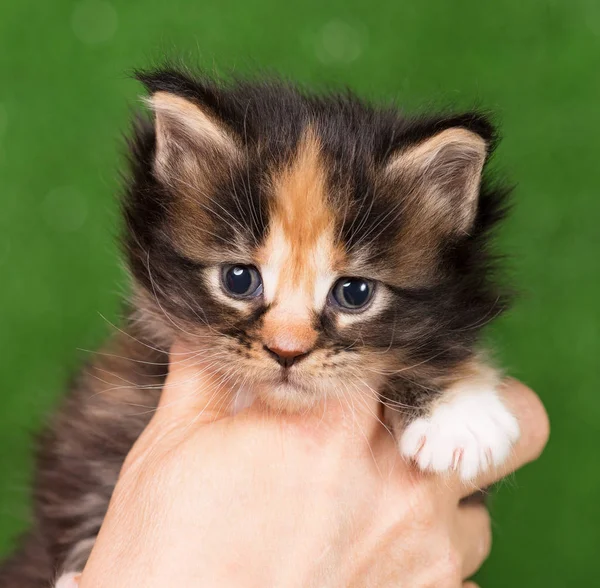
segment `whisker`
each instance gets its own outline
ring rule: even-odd
[[[348,403],[348,405],[351,411],[351,415],[353,419],[353,423],[358,429],[361,434],[367,443],[368,448],[373,460],[373,462],[380,476],[383,477],[373,450],[369,437],[368,437],[356,416],[356,409],[354,403],[354,399],[352,394],[348,393],[348,396],[344,392],[343,393],[344,397]],[[348,397],[352,403],[351,407],[348,401]],[[376,417],[379,422],[381,422],[378,417]],[[370,408],[369,411],[373,414]]]
[[[134,363],[157,366],[167,366],[173,364],[183,364],[197,356],[195,352],[189,352],[190,357],[185,358],[180,360],[160,362],[155,362],[137,359],[130,357],[112,353],[96,351],[83,348],[77,348],[77,351],[88,353],[103,357],[110,357],[125,360]]]
[[[98,312],[98,315],[104,320],[113,328],[122,334],[128,337],[143,346],[154,351],[160,352],[161,354],[169,353],[169,351],[164,349],[158,348],[148,344],[138,339],[129,333],[120,328],[103,315],[102,313]],[[187,353],[176,353],[171,355],[184,355]]]

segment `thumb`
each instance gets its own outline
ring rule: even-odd
[[[163,388],[156,414],[156,419],[163,420],[183,419],[187,422],[203,423],[210,422],[229,415],[231,411],[232,397],[231,389],[228,385],[231,376],[216,369],[213,362],[205,358],[205,353],[198,351],[190,351],[177,341],[170,350],[169,361],[169,372]]]

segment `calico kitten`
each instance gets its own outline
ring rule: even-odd
[[[305,409],[327,396],[378,395],[386,406],[387,418],[397,433],[400,452],[423,469],[441,473],[456,469],[465,480],[505,459],[519,434],[517,422],[497,395],[498,373],[483,360],[478,344],[481,328],[505,309],[508,297],[493,280],[494,261],[488,250],[489,232],[503,216],[506,193],[481,178],[496,139],[489,120],[477,113],[407,117],[393,108],[375,108],[348,94],[311,95],[279,81],[225,82],[168,69],[137,76],[147,89],[154,120],[137,122],[130,145],[131,171],[123,203],[125,221],[124,244],[134,284],[128,323],[80,374],[62,408],[40,440],[34,493],[34,524],[17,553],[0,569],[0,587],[43,588],[63,573],[82,571],[100,526],[124,457],[150,418],[167,371],[168,348],[177,336],[233,383],[244,380],[245,390],[281,410]],[[63,576],[58,585],[68,585],[70,576]]]

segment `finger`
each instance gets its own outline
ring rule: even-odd
[[[463,588],[479,588],[479,586],[473,582],[467,582],[463,584]]]
[[[490,515],[486,508],[481,506],[464,506],[457,509],[457,516],[455,530],[455,542],[463,561],[462,578],[469,578],[480,568],[489,555],[492,541]]]
[[[548,440],[550,427],[547,413],[539,398],[533,391],[523,384],[511,379],[504,382],[499,391],[505,404],[517,418],[520,428],[520,437],[513,448],[511,454],[502,465],[488,469],[474,481],[469,483],[459,482],[459,489],[461,497],[469,496],[475,489],[489,486],[517,470],[526,464],[535,460],[540,456]]]
[[[176,342],[170,352],[169,374],[164,384],[156,414],[156,418],[169,420],[182,418],[189,422],[192,417],[196,423],[211,422],[223,416],[231,414],[233,398],[230,383],[231,378],[226,374],[216,371],[212,365],[202,360],[200,354],[196,352],[191,352]]]

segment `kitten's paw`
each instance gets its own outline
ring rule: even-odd
[[[498,466],[507,458],[520,433],[517,420],[504,405],[495,390],[491,389],[477,392],[454,390],[450,398],[441,400],[433,409],[429,416],[416,419],[407,426],[400,438],[400,449],[403,456],[416,462],[421,469],[440,473],[454,470],[458,472],[463,480],[470,480],[490,466]]]
[[[63,574],[58,580],[54,588],[78,588],[81,575],[80,573],[74,573],[70,572],[72,573]]]

